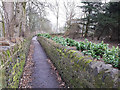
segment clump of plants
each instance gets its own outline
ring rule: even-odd
[[[37,36],[41,36],[52,39],[54,41],[57,43],[58,43],[64,46],[75,46],[77,50],[81,51],[81,52],[85,54],[83,55],[90,55],[95,59],[101,60],[100,59],[102,58],[105,63],[111,64],[115,67],[120,68],[119,64],[120,60],[120,51],[119,47],[116,47],[115,49],[114,45],[112,49],[110,49],[108,48],[108,44],[104,44],[103,40],[101,43],[96,44],[91,42],[86,39],[85,40],[84,42],[78,42],[74,40],[69,38],[57,37],[58,36],[52,37],[48,34],[40,34]]]
[[[45,33],[43,34],[37,34],[37,36],[42,36],[47,38],[51,38],[51,35],[47,34],[49,33]]]
[[[63,37],[59,37],[55,36],[56,37],[50,38],[57,43],[58,43],[64,46],[68,46],[66,45],[68,44]]]
[[[65,40],[68,44],[66,45],[71,46],[75,46],[77,42],[76,41],[69,38],[66,38]]]

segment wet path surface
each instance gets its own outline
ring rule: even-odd
[[[59,82],[57,80],[57,76],[56,76],[51,68],[51,67],[47,60],[48,60],[48,59],[44,51],[39,43],[36,39],[38,37],[34,37],[32,40],[34,45],[34,50],[33,59],[34,65],[32,77],[33,78],[32,83],[32,88],[59,88]]]

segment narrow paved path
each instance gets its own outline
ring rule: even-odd
[[[32,83],[32,88],[59,88],[59,82],[57,81],[57,77],[51,68],[50,64],[47,62],[47,58],[48,59],[44,51],[39,43],[36,39],[38,37],[34,37],[32,40],[34,45],[34,53],[33,57],[34,65],[32,77],[33,78]]]

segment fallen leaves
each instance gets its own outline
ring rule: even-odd
[[[29,84],[32,82],[31,74],[32,76],[32,71],[34,64],[32,60],[32,56],[34,52],[34,48],[33,43],[31,43],[30,48],[30,49],[26,62],[23,73],[23,75],[20,81],[19,88],[31,88],[33,87]]]
[[[61,88],[66,88],[65,83],[66,82],[63,82],[60,75],[59,74],[59,73],[56,68],[53,64],[50,59],[47,59],[48,63],[51,65],[52,71],[53,69],[57,77],[57,79],[60,85],[58,86]]]
[[[32,85],[31,84],[33,79],[31,75],[32,75],[33,71],[32,73],[34,65],[32,54],[33,56],[34,51],[34,47],[33,43],[31,43],[30,48],[30,49],[26,62],[24,69],[23,75],[20,81],[19,88],[32,88]],[[60,85],[59,84],[59,88],[66,88],[65,83],[66,82],[63,82],[59,74],[59,73],[56,68],[51,61],[52,60],[47,59],[49,60],[47,60],[50,65],[51,65],[51,69],[53,70],[53,73],[50,74],[54,74],[55,72],[58,81]]]

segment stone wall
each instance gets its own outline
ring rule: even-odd
[[[109,64],[105,64],[104,62],[93,60],[91,56],[84,56],[81,52],[74,50],[70,50],[72,49],[68,47],[64,47],[59,44],[58,44],[51,40],[43,37],[38,37],[38,41],[39,41],[46,52],[48,56],[52,61],[54,65],[55,65],[61,76],[68,86],[72,88],[118,88],[119,85],[120,87],[120,77],[119,70],[112,67],[113,66]]]
[[[25,63],[25,59],[26,60],[29,49],[29,45],[30,45],[31,38],[28,38],[27,40],[17,44],[6,51],[4,51],[0,52],[0,89],[3,88],[18,88],[19,84],[19,81],[22,75]]]

